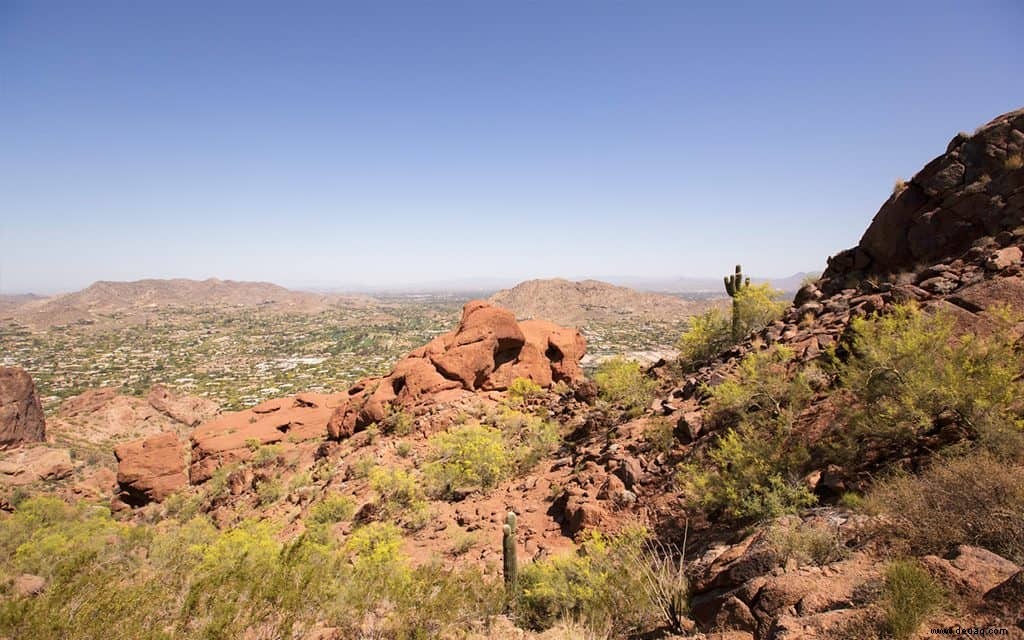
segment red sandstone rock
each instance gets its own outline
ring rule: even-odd
[[[14,367],[0,367],[0,447],[20,444],[27,442],[39,442],[45,440],[45,424],[43,410],[33,381],[27,372],[22,369]]]
[[[165,432],[145,439],[125,443],[115,448],[115,456],[118,461],[117,483],[120,489],[120,500],[132,506],[139,506],[153,501],[160,502],[172,493],[188,485],[188,480],[184,447],[174,432]]]
[[[190,475],[193,484],[199,484],[209,479],[217,468],[223,465],[247,460],[252,456],[251,443],[256,445],[279,444],[286,448],[298,442],[326,438],[327,423],[335,409],[346,398],[345,394],[302,393],[297,396],[268,400],[250,409],[223,415],[196,428],[191,434],[192,458]]]
[[[388,376],[361,380],[348,390],[347,397],[330,418],[327,428],[331,438],[346,438],[372,424],[382,422],[393,407],[407,410],[454,400],[468,393],[480,391],[505,391],[517,377],[528,378],[545,389],[557,380],[576,385],[584,380],[579,363],[585,352],[585,342],[579,332],[547,322],[534,320],[517,323],[511,312],[482,301],[471,301],[464,306],[462,318],[458,328],[409,353]]]

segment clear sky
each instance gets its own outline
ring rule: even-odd
[[[68,2],[0,0],[0,292],[71,290],[95,281],[161,277],[260,279],[292,286],[398,285],[443,280],[597,275],[702,276],[724,274],[739,260],[754,275],[776,276],[823,267],[826,256],[855,243],[898,178],[912,175],[956,134],[1024,104],[1024,5],[1019,0],[887,2],[537,2],[473,0],[462,2]]]

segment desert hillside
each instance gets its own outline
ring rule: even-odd
[[[510,289],[500,291],[489,297],[492,303],[512,310],[521,319],[543,319],[569,326],[581,327],[596,322],[601,323],[619,321],[679,321],[700,312],[713,303],[690,301],[674,295],[642,292],[626,287],[618,286],[595,280],[573,281],[557,278],[532,280],[521,283]]]

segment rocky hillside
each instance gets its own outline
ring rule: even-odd
[[[518,318],[548,320],[565,326],[582,327],[594,323],[622,321],[637,322],[651,321],[672,322],[692,316],[704,310],[709,303],[685,300],[673,295],[641,292],[628,288],[594,280],[576,282],[563,279],[543,279],[523,282],[510,289],[500,291],[489,298],[490,302],[513,311]]]
[[[340,394],[295,394],[239,412],[200,417],[198,427],[165,429],[116,446],[118,491],[109,500],[117,516],[10,499],[0,525],[10,538],[0,606],[20,607],[6,628],[15,637],[44,637],[87,602],[132,602],[134,616],[112,613],[128,637],[149,637],[173,628],[175,637],[274,637],[336,639],[353,637],[838,639],[869,637],[926,638],[931,629],[965,627],[1024,634],[1024,440],[1021,436],[1024,359],[1018,338],[1024,330],[1024,111],[1016,111],[962,136],[885,202],[858,245],[831,258],[821,279],[803,287],[782,317],[700,366],[622,367],[587,381],[579,365],[587,344],[576,330],[529,319],[480,300],[465,305],[458,328],[409,353],[385,376],[366,378]],[[85,571],[53,571],[67,557],[87,565]]]
[[[330,295],[294,291],[269,283],[211,279],[201,281],[182,279],[151,279],[128,282],[97,282],[80,291],[42,299],[27,299],[2,311],[17,321],[32,327],[47,327],[79,322],[95,322],[117,314],[122,320],[145,317],[146,312],[157,309],[207,307],[250,308],[281,312],[314,313],[339,304],[366,306],[373,304],[370,298]]]

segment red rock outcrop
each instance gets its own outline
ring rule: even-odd
[[[149,404],[155,409],[168,417],[189,427],[194,427],[216,416],[220,410],[219,406],[211,400],[194,396],[177,394],[161,383],[152,387],[146,398]]]
[[[133,506],[140,506],[149,502],[161,501],[174,492],[188,485],[189,481],[187,472],[185,447],[174,432],[165,432],[140,440],[125,443],[115,448],[115,456],[118,462],[117,481],[120,491],[118,497],[121,502]]]
[[[219,466],[248,460],[253,454],[253,445],[279,444],[286,446],[308,440],[321,440],[327,437],[327,423],[334,411],[343,401],[345,394],[328,394],[304,393],[291,397],[268,400],[250,409],[223,415],[196,428],[191,434],[192,458],[190,473],[193,484],[199,484],[208,480]]]
[[[22,369],[14,367],[0,367],[0,447],[15,445],[28,442],[39,442],[45,440],[45,422],[42,407],[33,381],[28,373]]]
[[[533,320],[518,323],[510,311],[477,300],[465,304],[458,328],[409,353],[388,376],[364,379],[350,388],[343,404],[336,409],[328,425],[329,436],[336,439],[345,438],[373,423],[382,422],[392,406],[408,409],[450,401],[477,391],[504,391],[517,378],[526,378],[545,388],[560,380],[574,385],[584,378],[579,362],[585,352],[585,342],[579,332],[544,321]]]
[[[824,279],[835,291],[866,275],[920,271],[923,267],[956,259],[969,252],[979,239],[989,237],[999,241],[1002,234],[1011,232],[1024,223],[1024,108],[1001,116],[980,128],[972,135],[960,133],[949,143],[946,153],[931,161],[909,181],[896,190],[878,212],[857,246],[831,258]],[[1000,252],[998,247],[987,247],[992,253],[994,270],[1020,262],[1020,252]],[[975,258],[989,258],[978,253]]]

